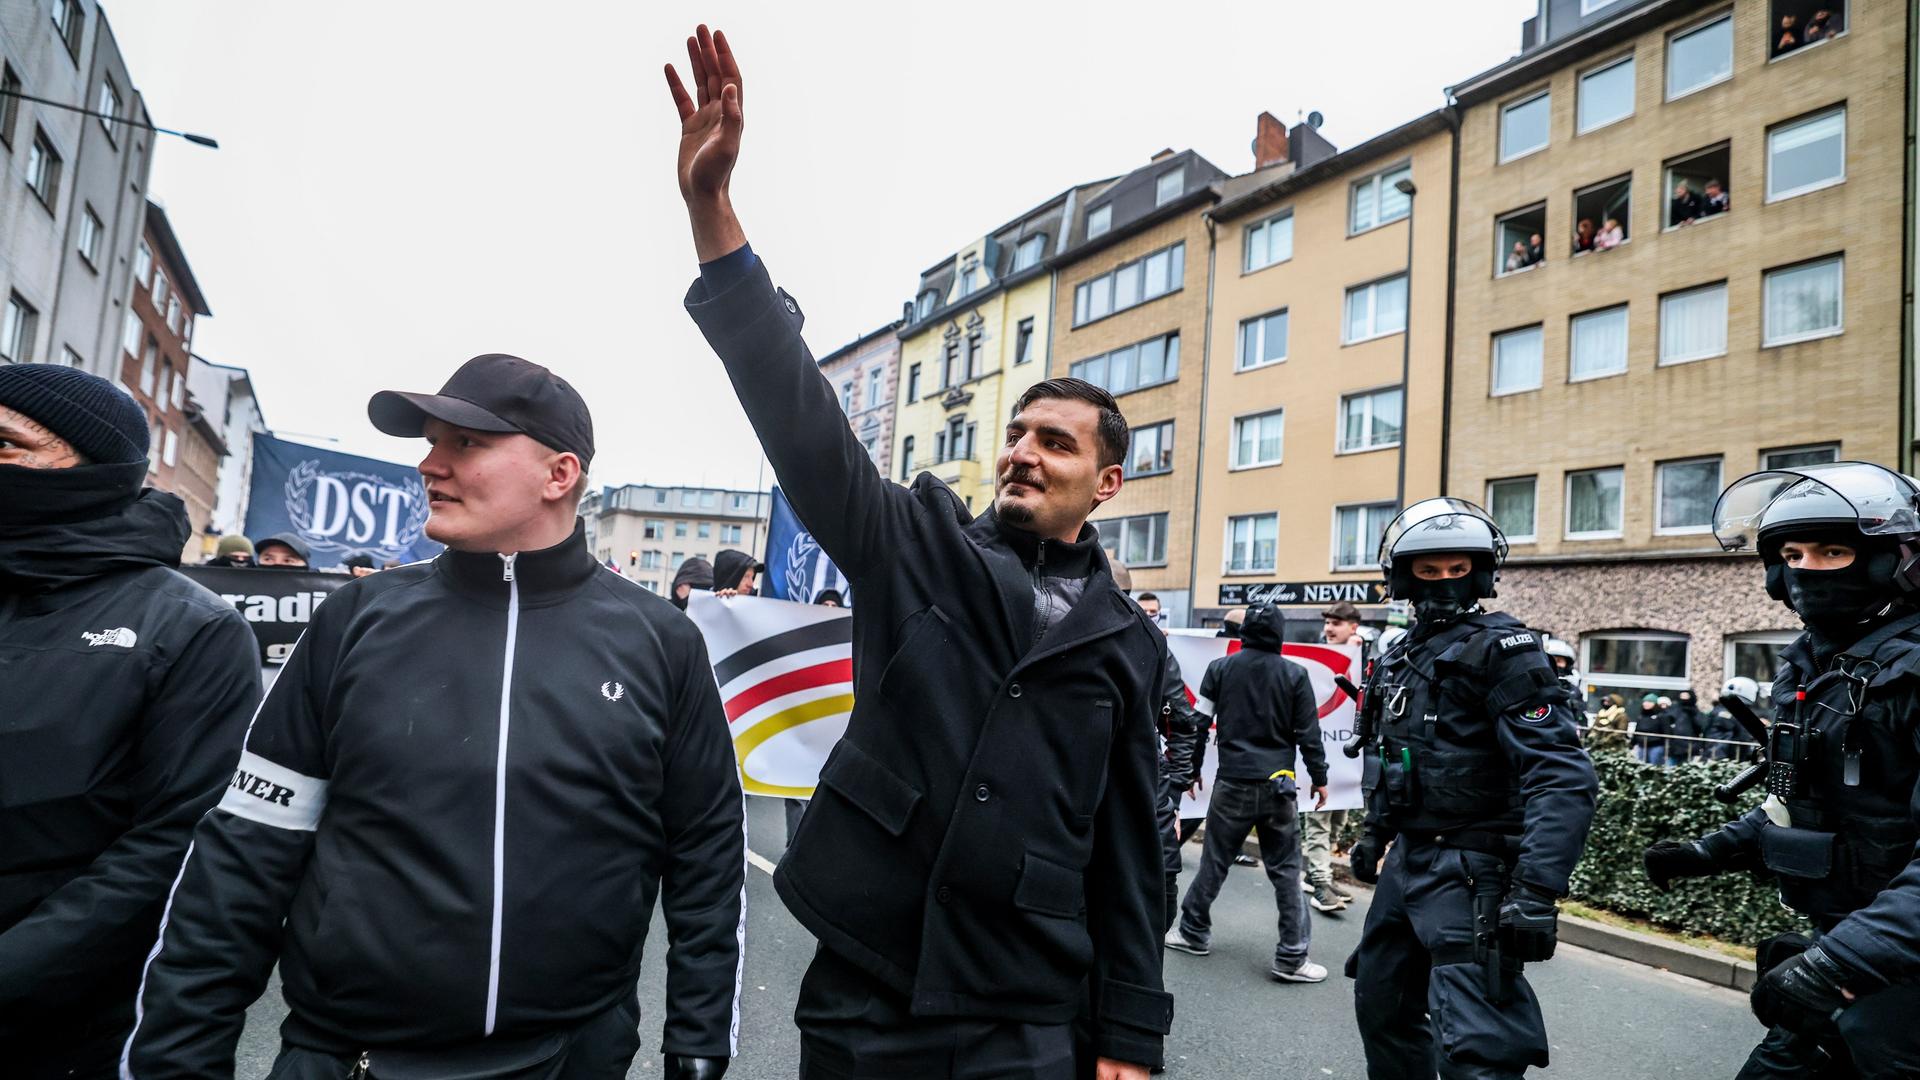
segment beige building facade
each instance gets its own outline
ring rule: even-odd
[[[761,560],[771,506],[770,494],[724,489],[631,484],[604,488],[588,495],[581,506],[589,547],[603,565],[608,565],[656,594],[667,595],[673,576],[684,561],[695,556],[711,562],[718,551],[735,548]]]
[[[1764,467],[1853,457],[1898,466],[1911,437],[1902,331],[1907,8],[1890,0],[1836,3],[1831,35],[1782,42],[1778,29],[1791,0],[1648,0],[1614,5],[1556,34],[1529,24],[1531,47],[1514,60],[1452,88],[1460,127],[1455,314],[1446,491],[1487,505],[1514,543],[1500,603],[1531,624],[1576,642],[1589,685],[1632,698],[1690,687],[1711,696],[1731,673],[1765,678],[1793,619],[1760,592],[1757,568],[1727,566],[1709,528],[1716,494],[1735,478]]]

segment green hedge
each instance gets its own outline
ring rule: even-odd
[[[1762,793],[1754,788],[1733,807],[1717,801],[1711,793],[1745,767],[1737,761],[1694,762],[1668,767],[1648,766],[1619,751],[1596,751],[1592,757],[1600,783],[1600,797],[1585,855],[1572,876],[1572,898],[1624,915],[1645,918],[1662,926],[1750,946],[1777,932],[1806,929],[1803,920],[1780,905],[1776,887],[1742,871],[1678,882],[1667,892],[1656,891],[1645,875],[1642,853],[1648,845],[1661,840],[1689,840],[1704,835],[1758,804]]]

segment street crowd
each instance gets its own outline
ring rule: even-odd
[[[367,405],[378,431],[421,440],[436,559],[360,575],[329,595],[263,697],[252,633],[234,609],[175,570],[188,531],[180,500],[145,486],[149,434],[137,405],[106,381],[60,365],[0,365],[0,1073],[29,1079],[229,1076],[246,1011],[277,967],[288,1009],[273,1078],[594,1078],[623,1076],[641,1049],[636,973],[656,905],[668,932],[661,1075],[716,1080],[739,1049],[746,859],[739,770],[705,642],[679,608],[692,588],[751,593],[758,565],[738,551],[684,571],[672,604],[599,564],[575,515],[595,448],[591,410],[565,379],[529,360],[491,353],[463,363],[436,393],[382,390]],[[1343,907],[1330,873],[1329,761],[1308,676],[1283,656],[1280,612],[1256,605],[1236,619],[1240,647],[1207,667],[1190,702],[1151,597],[1127,595],[1086,519],[1122,487],[1129,427],[1110,393],[1076,378],[1041,380],[1011,410],[995,464],[996,499],[976,517],[929,473],[904,488],[876,475],[802,338],[803,311],[746,241],[729,189],[744,130],[743,80],[726,38],[701,27],[688,41],[690,74],[666,73],[683,128],[677,169],[699,263],[685,306],[726,371],[796,512],[853,587],[853,712],[772,880],[782,902],[819,945],[798,992],[799,1076],[811,1080],[919,1077],[1139,1080],[1164,1065],[1178,1005],[1161,980],[1166,950],[1206,956],[1220,884],[1251,835],[1276,896],[1275,981],[1321,982],[1307,911]],[[1380,571],[1414,624],[1369,651],[1351,752],[1365,763],[1365,809],[1349,855],[1354,878],[1374,887],[1359,948],[1344,962],[1369,1077],[1513,1077],[1549,1064],[1550,1040],[1526,969],[1556,953],[1559,909],[1595,811],[1594,739],[1642,739],[1645,761],[1670,760],[1659,725],[1712,730],[1689,695],[1646,703],[1631,736],[1610,699],[1590,726],[1546,636],[1482,604],[1496,597],[1507,539],[1479,506],[1440,497],[1406,507],[1384,531]],[[1807,627],[1783,655],[1762,771],[1765,799],[1721,829],[1647,849],[1652,884],[1739,870],[1767,874],[1814,929],[1763,946],[1752,1004],[1763,1035],[1740,1076],[1914,1076],[1920,1057],[1920,482],[1874,463],[1844,462],[1752,474],[1721,494],[1715,535],[1764,561],[1767,591]],[[1181,895],[1177,796],[1197,780],[1210,738],[1216,761],[1199,870]],[[251,545],[262,566],[306,561],[297,536]],[[1325,612],[1326,641],[1351,643],[1359,613],[1345,605]]]

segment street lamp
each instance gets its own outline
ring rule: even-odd
[[[1400,387],[1402,394],[1402,420],[1398,454],[1396,488],[1396,511],[1404,509],[1409,427],[1411,404],[1408,389],[1410,366],[1414,217],[1414,198],[1418,189],[1408,176],[1394,182],[1394,187],[1408,199],[1406,271],[1406,307],[1403,330],[1403,345]]]
[[[0,96],[10,97],[105,120],[151,131],[161,134],[175,135],[193,143],[211,148],[218,148],[217,140],[209,136],[161,128],[149,123],[138,122],[128,118],[111,115],[56,101],[23,93],[15,90],[0,89]]]

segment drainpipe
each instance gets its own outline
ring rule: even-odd
[[[1200,530],[1200,510],[1205,476],[1204,459],[1208,405],[1211,391],[1210,374],[1212,319],[1214,308],[1215,264],[1217,248],[1216,223],[1209,212],[1202,216],[1208,233],[1207,279],[1203,336],[1201,384],[1201,398],[1195,443],[1194,490],[1189,547],[1189,577],[1187,615],[1189,626],[1193,625],[1197,599],[1198,538]]]

